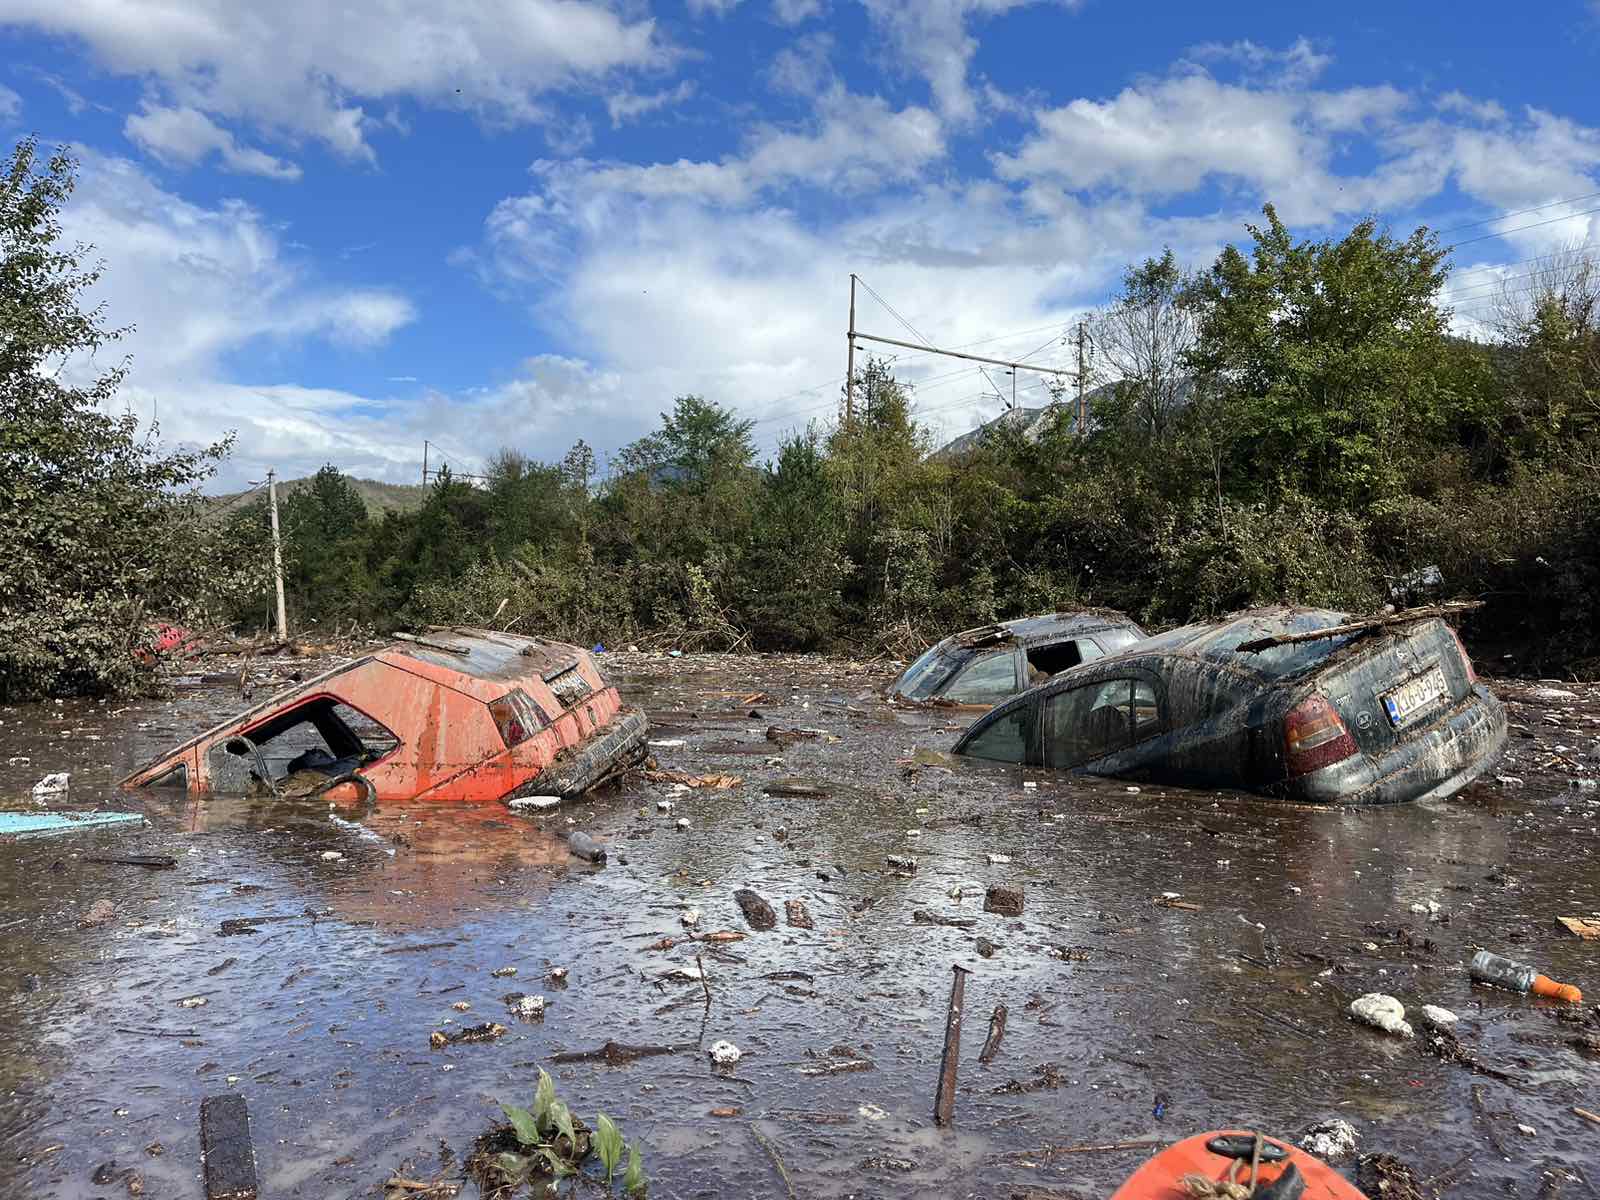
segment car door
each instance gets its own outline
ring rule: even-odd
[[[1114,770],[1116,762],[1125,760],[1131,750],[1162,732],[1166,727],[1161,691],[1154,677],[1131,673],[1095,679],[1055,693],[1044,699],[1041,716],[1043,765],[1074,770],[1103,762]]]

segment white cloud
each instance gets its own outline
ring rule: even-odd
[[[837,87],[819,99],[817,117],[803,128],[758,127],[752,132],[745,152],[716,161],[681,160],[646,165],[582,160],[536,162],[532,169],[542,182],[542,191],[502,202],[490,217],[490,232],[506,231],[510,241],[527,241],[526,221],[584,207],[586,195],[696,199],[719,205],[740,205],[768,191],[799,186],[849,193],[871,192],[917,179],[926,167],[945,155],[942,122],[927,109],[912,107],[894,111],[882,98],[858,96]],[[554,243],[539,246],[539,259],[548,260],[556,250]],[[874,130],[871,140],[860,137],[866,127]]]
[[[780,23],[790,25],[799,24],[820,14],[824,7],[823,0],[773,0],[773,15]]]
[[[693,97],[696,91],[696,81],[685,79],[672,88],[651,93],[619,92],[608,97],[606,101],[607,111],[614,129],[658,110],[680,104]]]
[[[92,297],[105,303],[108,326],[134,325],[133,331],[99,356],[131,354],[132,372],[120,398],[146,417],[158,412],[165,437],[188,442],[209,442],[231,427],[241,430],[241,448],[283,447],[291,431],[301,438],[299,464],[314,467],[338,454],[345,430],[337,423],[314,430],[306,414],[314,409],[348,414],[359,399],[313,388],[227,383],[228,358],[250,346],[297,348],[310,338],[357,350],[371,350],[417,318],[410,301],[387,289],[329,287],[286,250],[277,231],[259,212],[234,200],[211,207],[193,204],[162,189],[132,162],[80,149],[79,186],[61,218],[67,240],[91,243],[107,267]],[[93,370],[93,364],[78,363],[75,371]],[[259,467],[243,463],[235,473]]]
[[[20,95],[10,88],[0,84],[0,121],[12,121],[21,114],[22,102]]]
[[[1226,44],[1206,43],[1191,48],[1187,57],[1199,63],[1236,63],[1250,76],[1269,79],[1283,87],[1304,87],[1322,75],[1332,61],[1332,56],[1317,52],[1305,37],[1301,37],[1285,50],[1262,46],[1248,39]]]
[[[708,13],[718,16],[725,16],[732,12],[739,4],[741,0],[687,0],[689,10],[696,15],[703,15]]]
[[[1438,111],[1470,117],[1484,124],[1503,124],[1508,118],[1507,110],[1497,101],[1493,100],[1480,101],[1470,97],[1458,90],[1453,90],[1440,96],[1435,103]]]
[[[302,172],[297,165],[274,157],[255,148],[239,146],[232,135],[195,109],[163,107],[145,102],[142,112],[128,116],[124,128],[126,136],[155,157],[168,164],[190,166],[216,152],[226,170],[288,181],[298,180]]]
[[[80,40],[104,70],[149,80],[172,107],[193,108],[218,121],[243,121],[291,137],[312,137],[352,160],[370,160],[374,154],[365,137],[374,123],[366,105],[402,99],[472,111],[497,122],[533,121],[545,116],[542,95],[602,78],[617,70],[659,66],[670,57],[650,19],[627,19],[597,0],[386,0],[382,3],[330,4],[322,0],[285,0],[243,7],[229,0],[0,0],[0,23]]]
[[[774,89],[799,96],[814,96],[825,94],[836,86],[836,76],[830,60],[834,47],[833,37],[825,32],[814,32],[793,38],[775,57],[768,73],[768,81]]]
[[[909,70],[927,82],[939,113],[956,123],[969,123],[978,116],[977,102],[968,85],[968,68],[979,44],[967,29],[970,19],[998,16],[1041,0],[914,0],[861,0],[871,19],[886,35],[891,46]],[[1082,0],[1052,0],[1063,7],[1076,9]]]
[[[1406,94],[1387,86],[1316,90],[1221,82],[1205,72],[1193,69],[1163,78],[1141,81],[1106,100],[1080,99],[1036,114],[1036,129],[1014,154],[995,156],[998,175],[1019,182],[1050,181],[1074,190],[1115,191],[1160,199],[1174,197],[1214,185],[1275,201],[1287,220],[1322,222],[1332,215],[1409,204],[1438,189],[1442,164],[1429,166],[1394,140],[1413,101]],[[1377,168],[1342,172],[1340,159],[1351,137],[1366,137],[1381,153]]]

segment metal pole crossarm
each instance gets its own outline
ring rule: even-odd
[[[959,351],[950,350],[855,331],[854,338],[930,353],[953,357],[970,361],[1016,369],[1023,369],[1039,373],[1061,377],[1074,377],[1077,373],[1069,369],[1054,368],[973,355]]]

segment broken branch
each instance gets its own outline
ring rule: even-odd
[[[1455,601],[1438,605],[1415,608],[1382,616],[1372,617],[1316,630],[1268,636],[1241,643],[1236,649],[1241,653],[1253,653],[1280,646],[1371,632],[1421,620],[1455,615],[1483,607],[1483,601]]]

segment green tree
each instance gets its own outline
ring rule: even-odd
[[[1244,498],[1298,491],[1339,508],[1361,503],[1405,488],[1408,467],[1431,452],[1432,443],[1453,418],[1452,396],[1441,380],[1448,350],[1445,315],[1435,302],[1447,272],[1444,250],[1425,227],[1400,242],[1365,219],[1340,240],[1295,241],[1270,204],[1264,207],[1265,226],[1246,226],[1254,244],[1249,254],[1229,245],[1189,292],[1200,316],[1197,343],[1186,359],[1202,385],[1226,395],[1237,436],[1233,450],[1241,468],[1234,485]]]
[[[11,700],[53,695],[130,691],[144,679],[131,654],[151,615],[193,620],[201,615],[205,586],[206,540],[197,488],[227,451],[227,442],[198,450],[163,450],[153,427],[141,435],[136,417],[106,413],[128,368],[125,361],[90,375],[88,358],[125,332],[105,325],[103,308],[86,306],[86,294],[101,275],[90,246],[65,244],[59,216],[76,183],[76,164],[64,150],[42,160],[34,138],[20,142],[0,169],[0,543],[6,547],[6,567],[0,574],[0,697]]]

